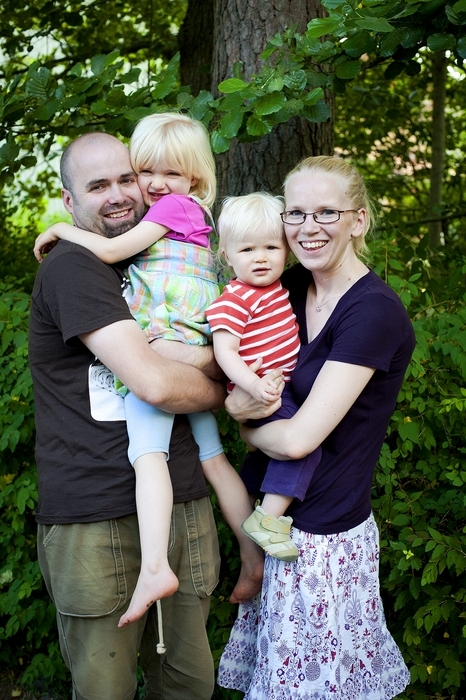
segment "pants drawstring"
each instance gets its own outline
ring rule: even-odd
[[[167,651],[164,643],[163,634],[163,625],[162,614],[161,601],[157,599],[156,604],[157,619],[158,627],[159,642],[156,648],[158,654],[163,654]]]

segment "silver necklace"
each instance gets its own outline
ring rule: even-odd
[[[315,307],[317,312],[321,312],[323,306],[324,306],[330,301],[337,298],[339,298],[344,295],[343,294],[339,295],[331,297],[323,303],[319,304]]]

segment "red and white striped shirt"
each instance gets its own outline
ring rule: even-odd
[[[222,294],[205,312],[212,331],[225,329],[240,338],[239,355],[250,366],[260,355],[264,360],[257,374],[261,377],[276,368],[282,369],[285,381],[289,381],[291,373],[296,364],[300,345],[296,317],[291,308],[288,291],[283,288],[279,280],[266,287],[253,287],[237,280],[232,280],[225,288]]]

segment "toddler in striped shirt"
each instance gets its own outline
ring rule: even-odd
[[[298,326],[286,292],[279,281],[289,252],[280,217],[283,206],[281,200],[266,193],[257,192],[249,195],[225,199],[218,222],[219,252],[237,276],[225,288],[222,294],[205,312],[213,334],[214,353],[218,363],[229,378],[229,391],[236,384],[262,404],[271,405],[280,400],[280,392],[268,376],[272,370],[281,369],[286,388],[281,395],[281,407],[264,421],[288,418],[299,408],[294,401],[290,382],[291,373],[296,364],[300,346]],[[250,452],[243,465],[242,474],[250,494],[259,491],[265,493],[263,501],[242,525],[243,531],[273,557],[292,562],[298,557],[298,550],[290,538],[291,518],[284,515],[293,498],[303,499],[321,456],[319,449],[303,459],[284,461],[270,459],[260,452]],[[250,367],[260,357],[262,362],[256,373]]]

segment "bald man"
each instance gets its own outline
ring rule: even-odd
[[[213,366],[211,349],[170,343],[170,358],[153,351],[130,313],[122,295],[126,282],[121,270],[106,265],[84,248],[61,240],[40,266],[32,296],[29,354],[34,383],[37,433],[36,452],[39,480],[39,501],[37,509],[39,562],[48,590],[56,607],[61,650],[72,676],[73,696],[76,700],[133,700],[136,692],[136,670],[138,649],[147,681],[146,700],[210,700],[214,686],[213,665],[205,629],[211,593],[217,582],[219,565],[218,543],[208,492],[190,430],[184,417],[177,416],[172,437],[169,466],[175,497],[168,559],[181,584],[176,594],[162,601],[162,629],[167,652],[162,656],[155,652],[159,637],[155,605],[140,621],[119,630],[116,624],[129,605],[140,569],[140,548],[136,513],[134,472],[127,459],[128,443],[122,398],[113,389],[114,374],[140,399],[178,415],[222,406],[225,388],[204,373]],[[62,201],[77,226],[108,237],[120,235],[139,222],[145,210],[127,148],[116,138],[99,132],[83,135],[67,147],[61,159]]]

